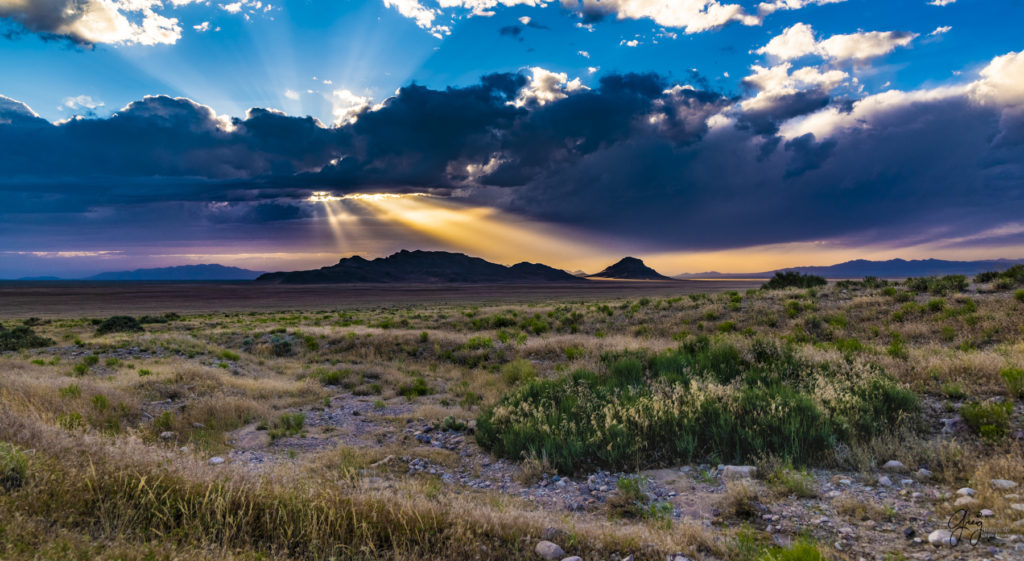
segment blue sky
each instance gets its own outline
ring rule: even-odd
[[[721,268],[740,270],[826,263],[851,257],[1022,257],[1023,173],[1020,166],[1024,71],[1024,1],[961,1],[779,0],[765,3],[704,0],[302,0],[222,2],[197,0],[0,0],[0,167],[1,277],[29,274],[75,275],[127,265],[150,266],[214,260],[263,269],[327,264],[344,254],[377,255],[406,246],[471,251],[499,261],[545,260],[567,268],[594,268],[618,252],[643,253],[671,273]],[[501,250],[475,246],[469,238],[547,232],[568,245],[554,253],[542,239]],[[411,201],[345,199],[347,194],[428,193]],[[942,158],[959,172],[942,174],[928,166],[929,157]],[[473,216],[476,230],[459,230],[456,216]],[[469,116],[459,108],[482,99],[487,107]],[[333,199],[309,203],[312,191],[327,191]],[[409,218],[428,213],[436,223],[425,226]],[[263,117],[249,108],[275,109]],[[495,75],[512,81],[495,87]],[[725,153],[738,159],[723,167]]]

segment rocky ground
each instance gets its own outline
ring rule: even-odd
[[[520,498],[546,510],[581,516],[609,516],[608,501],[616,492],[619,479],[641,476],[647,481],[646,492],[650,504],[665,503],[671,520],[713,527],[743,525],[762,533],[777,545],[786,546],[799,537],[810,536],[850,559],[880,560],[911,559],[929,560],[960,559],[1024,560],[1024,482],[997,479],[976,483],[992,491],[983,494],[972,488],[947,488],[934,480],[926,466],[907,466],[892,460],[873,473],[810,471],[804,476],[810,491],[801,497],[760,480],[752,466],[680,466],[631,474],[597,471],[578,478],[539,473],[528,480],[519,464],[492,456],[478,447],[472,435],[473,423],[455,430],[410,417],[415,408],[400,397],[383,404],[374,398],[343,394],[331,399],[330,406],[307,411],[304,433],[271,441],[266,431],[251,425],[234,432],[228,442],[234,447],[227,455],[211,458],[211,464],[230,462],[255,471],[273,463],[295,461],[300,454],[342,445],[360,447],[400,445],[405,455],[390,455],[363,472],[366,477],[431,477],[456,490],[491,492]],[[552,528],[551,540],[538,544],[537,554],[547,559],[569,558],[556,543],[559,533]],[[747,504],[741,509],[735,505],[736,488],[742,488]],[[941,422],[947,432],[958,430],[956,417]],[[428,451],[446,451],[441,460]]]

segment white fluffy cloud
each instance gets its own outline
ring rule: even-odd
[[[932,36],[936,36],[944,34],[950,31],[953,28],[950,26],[940,26],[933,31],[928,35]]]
[[[450,27],[442,25],[435,25],[434,22],[440,11],[426,7],[417,0],[382,0],[385,7],[396,9],[401,15],[414,21],[418,27],[427,30],[436,37],[440,38],[446,35],[450,34]]]
[[[165,15],[167,10],[204,1],[200,0],[0,0],[0,17],[14,21],[29,31],[45,35],[63,37],[80,44],[138,44],[143,45],[174,44],[181,38],[182,28],[178,19]],[[208,30],[208,23],[193,27],[199,31]]]
[[[649,19],[662,26],[682,29],[685,33],[692,34],[716,29],[732,22],[737,22],[747,25],[760,25],[761,17],[746,13],[740,4],[724,4],[714,0],[583,0],[581,5],[572,0],[563,3],[591,16],[602,15],[613,15],[618,19]]]
[[[928,3],[928,4],[936,6],[944,6],[955,3],[957,1],[955,0],[933,0],[929,2]]]
[[[767,15],[782,10],[797,10],[809,5],[820,5],[845,2],[847,0],[773,0],[769,2],[763,2],[758,5],[758,12],[762,15]]]
[[[85,95],[80,95],[75,97],[68,97],[63,100],[61,109],[80,110],[87,110],[91,111],[96,109],[105,105],[102,101],[94,100],[91,96]]]
[[[568,97],[571,93],[588,89],[581,82],[579,77],[569,80],[567,73],[556,73],[540,67],[533,67],[529,69],[531,73],[525,86],[521,89],[517,98],[512,103],[517,106],[539,106]]]
[[[480,16],[490,16],[494,15],[494,8],[500,6],[510,7],[520,5],[524,5],[532,7],[546,6],[549,0],[438,0],[438,5],[442,8],[462,8],[471,10],[472,14]],[[528,24],[528,20],[524,25]]]
[[[980,103],[1019,107],[1024,106],[1024,51],[1009,53],[995,58],[980,71],[980,79],[971,85],[972,98]]]
[[[898,47],[904,47],[910,44],[919,34],[909,32],[893,31],[881,32],[877,31],[835,35],[823,40],[817,40],[810,24],[798,23],[782,31],[783,33],[773,38],[763,47],[754,51],[758,54],[764,54],[780,60],[790,60],[809,55],[814,55],[837,61],[863,61],[890,53]]]
[[[371,107],[371,99],[368,97],[360,96],[346,89],[338,89],[333,91],[330,100],[333,106],[332,113],[335,119],[335,125],[343,125],[352,123],[356,121],[359,114]]]

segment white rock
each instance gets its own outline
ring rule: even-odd
[[[895,460],[891,460],[887,462],[882,466],[882,470],[893,472],[903,472],[907,470],[906,466],[902,462]]]
[[[966,487],[957,489],[956,494],[960,496],[969,496],[973,497],[976,493],[974,489]]]
[[[919,478],[926,479],[930,478],[933,476],[933,472],[929,470],[922,468],[918,470],[917,474]]]
[[[535,551],[538,555],[547,560],[550,561],[563,558],[566,554],[561,547],[554,543],[546,540],[538,542],[535,547]]]
[[[966,496],[961,496],[954,502],[954,506],[960,507],[965,506],[970,506],[974,505],[978,503],[978,501],[972,497]]]
[[[749,479],[755,477],[757,471],[755,466],[737,466],[727,465],[722,471],[722,475],[723,479]]]
[[[989,482],[993,489],[1002,490],[1008,490],[1013,489],[1017,487],[1017,483],[1013,481],[1002,479],[993,479]]]
[[[162,440],[167,441],[175,439],[177,437],[177,433],[170,431],[164,431],[160,433],[159,438]]]
[[[940,529],[932,532],[928,535],[928,542],[935,547],[939,547],[946,545],[951,546],[956,545],[957,539],[953,536],[949,530]]]
[[[208,463],[212,465],[219,465],[224,463],[225,459],[219,456],[215,456],[210,458]]]
[[[892,482],[888,476],[884,476],[879,477],[878,482],[879,485],[888,487],[892,486]]]
[[[992,510],[988,509],[982,509],[979,514],[983,517],[990,517],[994,516],[994,512]]]
[[[912,485],[915,481],[911,479],[901,479],[899,483],[903,486]]]
[[[577,556],[570,556],[572,557],[567,557],[561,560],[564,561],[583,561],[581,557]]]
[[[1014,510],[1024,512],[1024,504],[1020,503],[1012,503],[1011,505],[1010,503],[1010,508]]]

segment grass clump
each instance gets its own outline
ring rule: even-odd
[[[428,395],[432,392],[423,377],[417,377],[410,383],[401,384],[398,388],[398,394],[403,396],[410,400],[416,397]]]
[[[512,386],[535,379],[537,375],[536,369],[531,362],[525,359],[520,358],[512,361],[502,366],[501,371],[502,377],[506,384]]]
[[[1012,397],[1024,399],[1024,369],[1016,368],[1006,368],[1001,371],[1000,374],[1006,384],[1008,392]]]
[[[961,415],[968,426],[976,433],[991,442],[997,442],[1004,437],[1009,427],[1010,415],[1012,411],[1012,402],[1005,401],[1000,403],[982,403],[974,402],[966,404],[960,409]]]
[[[812,288],[827,285],[827,280],[823,277],[815,275],[804,274],[794,271],[788,271],[784,272],[777,272],[774,277],[763,285],[761,289],[770,290],[775,290],[793,287],[798,288]]]
[[[0,489],[6,492],[11,492],[22,487],[26,480],[28,469],[28,460],[24,453],[12,444],[5,442],[0,442]]]
[[[476,436],[480,445],[505,458],[544,457],[560,472],[573,473],[590,468],[631,469],[709,459],[716,462],[743,462],[768,453],[800,465],[817,460],[839,443],[865,439],[899,424],[917,409],[917,398],[875,369],[855,363],[815,365],[798,360],[789,348],[766,342],[754,345],[752,362],[727,343],[698,340],[671,350],[651,355],[639,353],[610,354],[603,357],[604,369],[602,373],[580,370],[553,380],[534,380],[507,394],[499,403],[481,412]]]
[[[33,348],[46,347],[54,344],[53,340],[36,334],[32,328],[28,326],[19,326],[8,330],[0,324],[0,352],[9,351],[14,351]]]
[[[670,527],[674,508],[671,503],[664,501],[654,501],[648,493],[650,483],[649,478],[639,475],[620,478],[616,484],[616,490],[608,498],[606,503],[610,518],[622,518],[645,519],[657,521],[663,526]]]
[[[111,333],[130,332],[141,332],[145,330],[142,325],[135,317],[122,315],[120,316],[113,316],[99,323],[96,330],[96,335],[102,335]]]
[[[297,412],[295,413],[286,413],[281,415],[271,426],[268,433],[272,442],[281,438],[294,436],[300,434],[303,430],[306,417],[305,413]]]

